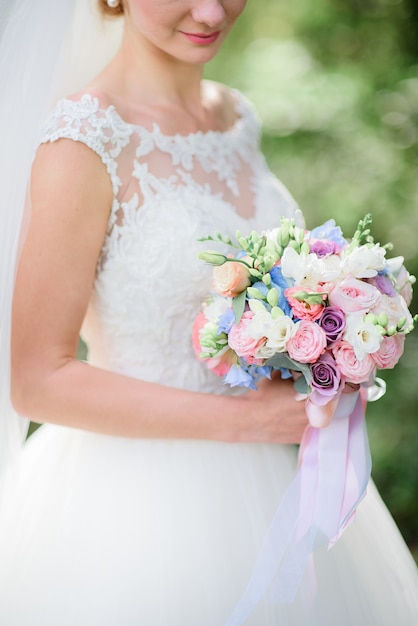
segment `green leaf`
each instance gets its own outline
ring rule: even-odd
[[[233,310],[235,315],[235,324],[239,324],[245,309],[246,295],[246,291],[244,291],[237,296],[233,298],[232,303]]]
[[[309,390],[309,387],[306,380],[304,376],[302,374],[294,383],[294,388],[296,392],[303,394],[307,394]]]
[[[312,378],[310,367],[308,364],[299,363],[293,360],[289,357],[287,353],[278,353],[266,361],[266,365],[271,367],[275,369],[285,368],[290,370],[297,371],[302,373],[308,385],[310,385]]]

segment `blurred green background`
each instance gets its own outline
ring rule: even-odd
[[[403,255],[410,272],[418,276],[417,235],[418,231],[418,3],[413,0],[293,0],[249,0],[247,7],[221,53],[208,68],[207,76],[242,90],[254,103],[264,127],[263,148],[271,168],[288,187],[304,211],[308,228],[333,216],[341,226],[349,237],[358,221],[367,211],[373,214],[373,234],[380,243],[394,242],[394,255]],[[418,330],[408,337],[404,356],[396,369],[382,374],[388,384],[387,396],[368,407],[368,426],[373,458],[373,477],[417,559],[418,551]],[[418,312],[418,288],[411,311]]]

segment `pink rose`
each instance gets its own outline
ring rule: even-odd
[[[246,289],[251,283],[248,268],[242,263],[230,261],[225,263],[222,265],[214,267],[213,272],[213,289],[219,294],[226,297],[235,297]]]
[[[397,334],[392,336],[383,338],[379,350],[371,355],[378,369],[392,369],[398,362],[403,352],[404,348],[405,334]]]
[[[293,337],[287,342],[286,347],[290,357],[294,360],[303,363],[312,363],[316,361],[324,351],[327,345],[327,336],[321,327],[316,323],[309,321],[301,321],[296,324],[297,330]]]
[[[264,337],[256,339],[248,335],[248,326],[254,316],[254,312],[248,311],[243,314],[243,315],[238,325],[234,324],[231,329],[228,336],[228,341],[230,348],[232,348],[239,357],[243,357],[249,364],[261,365],[263,361],[260,359],[256,359],[254,355],[260,347],[264,344],[266,340]]]
[[[345,341],[341,341],[334,346],[332,351],[336,362],[340,370],[342,375],[347,381],[355,384],[359,384],[363,382],[367,382],[375,368],[375,363],[371,355],[366,354],[363,359],[359,360],[356,358],[353,346],[349,343]]]
[[[328,295],[330,305],[339,307],[346,313],[362,311],[369,311],[379,303],[381,295],[378,289],[372,285],[360,280],[353,278],[347,278],[333,288]]]
[[[320,303],[318,304],[305,302],[304,300],[299,300],[292,296],[305,290],[301,287],[296,286],[285,289],[285,296],[292,310],[294,317],[304,320],[315,321],[322,315],[324,305]],[[314,290],[309,290],[309,293],[319,293]],[[320,296],[324,302],[326,296]]]

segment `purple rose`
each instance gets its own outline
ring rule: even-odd
[[[312,375],[312,390],[310,397],[312,403],[318,406],[322,406],[334,398],[339,390],[341,379],[341,375],[338,367],[333,357],[329,352],[325,352],[317,362],[313,363],[310,367]]]
[[[335,242],[329,239],[321,239],[309,238],[309,244],[310,252],[316,254],[320,258],[333,254],[337,254],[340,250],[340,246]]]
[[[367,280],[368,283],[376,287],[381,293],[390,297],[393,297],[397,295],[397,293],[392,282],[388,276],[377,274],[376,276]]]
[[[342,309],[336,306],[328,306],[330,307],[325,307],[321,316],[318,321],[318,323],[324,331],[327,337],[328,344],[338,341],[341,337],[346,325],[345,315]]]

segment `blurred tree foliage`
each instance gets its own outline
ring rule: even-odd
[[[304,210],[308,228],[334,216],[348,237],[361,216],[370,211],[374,218],[373,233],[378,241],[394,243],[394,255],[402,254],[410,271],[418,276],[417,234],[418,234],[418,4],[415,0],[295,0],[289,3],[278,0],[249,0],[247,8],[220,55],[212,63],[206,75],[242,90],[254,104],[263,123],[263,148],[271,168],[288,187]],[[418,334],[416,330],[408,339],[404,356],[396,370],[382,374],[388,383],[388,394],[378,402],[368,407],[368,422],[374,465],[373,476],[411,548],[418,552],[418,435],[416,426],[418,411]],[[418,312],[418,300],[416,296],[412,311]]]

